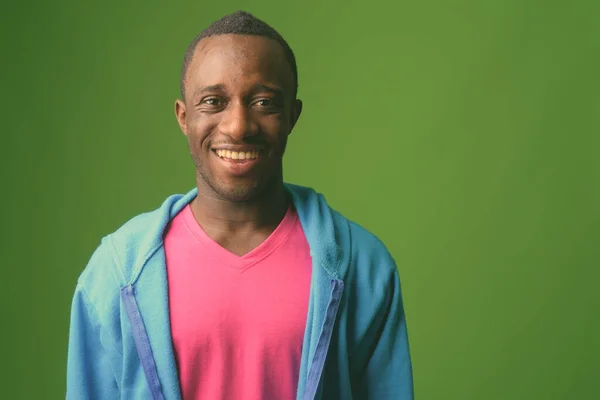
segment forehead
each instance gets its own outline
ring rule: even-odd
[[[227,34],[229,35],[218,35],[202,39],[198,44],[187,73],[187,85],[194,87],[221,84],[232,88],[241,87],[246,84],[267,83],[280,86],[283,90],[292,90],[293,84],[293,76],[291,68],[287,62],[283,48],[277,41],[259,36]]]

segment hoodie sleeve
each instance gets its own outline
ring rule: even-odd
[[[406,322],[401,293],[399,275],[394,262],[390,255],[387,264],[392,267],[387,280],[387,291],[383,301],[379,306],[373,320],[372,333],[366,343],[370,349],[365,368],[354,385],[356,398],[360,399],[395,400],[414,400],[413,386],[412,365],[410,356]]]
[[[120,399],[117,382],[110,363],[110,353],[102,341],[99,322],[83,289],[78,285],[73,300],[72,305],[69,336],[67,370],[67,400],[84,399]]]
[[[118,305],[113,289],[118,286],[108,271],[110,266],[110,261],[105,246],[100,245],[96,250],[79,278],[72,301],[70,320],[67,363],[67,387],[66,396],[67,400],[92,399],[120,399],[119,385],[120,367],[122,363],[122,352],[116,347],[114,334],[117,329],[114,323],[111,311]]]

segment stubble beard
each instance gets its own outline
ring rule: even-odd
[[[196,170],[196,176],[198,187],[203,186],[208,190],[213,192],[219,199],[236,203],[245,203],[256,202],[276,189],[278,184],[282,183],[283,178],[282,169],[282,163],[287,143],[287,139],[283,143],[279,144],[275,155],[279,160],[268,173],[270,175],[262,179],[258,179],[249,184],[242,184],[230,186],[225,184],[212,176],[205,166],[205,162],[198,156],[191,152],[191,156]]]

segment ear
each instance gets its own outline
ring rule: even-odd
[[[185,104],[182,100],[178,99],[175,102],[175,114],[179,125],[181,130],[186,137],[187,135],[187,130],[186,109]]]
[[[291,115],[290,126],[290,132],[292,131],[296,124],[300,116],[302,111],[303,105],[302,101],[298,99],[297,98],[294,102],[292,109]]]

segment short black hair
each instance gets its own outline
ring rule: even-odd
[[[286,59],[291,66],[294,79],[294,100],[296,96],[298,88],[298,74],[296,62],[293,51],[285,40],[276,30],[266,23],[245,11],[237,11],[237,12],[227,15],[214,22],[196,36],[187,49],[185,54],[181,71],[180,88],[181,95],[184,100],[185,96],[185,83],[187,70],[200,40],[212,36],[228,34],[250,35],[266,37],[275,40],[283,47]]]

